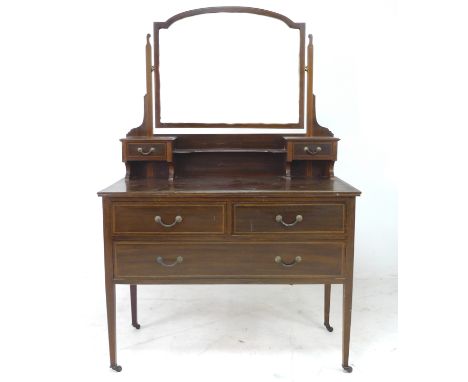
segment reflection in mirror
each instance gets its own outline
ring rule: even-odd
[[[242,13],[218,13],[199,15],[177,21],[167,29],[161,29],[159,33],[160,115],[162,123],[262,123],[283,124],[299,123],[300,66],[300,30],[290,28],[282,21],[267,17]]]

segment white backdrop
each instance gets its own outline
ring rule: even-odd
[[[2,167],[2,244],[5,251],[2,276],[3,304],[12,314],[3,316],[2,330],[4,335],[22,323],[21,337],[45,344],[54,332],[56,351],[50,360],[57,368],[75,358],[79,369],[82,349],[68,350],[69,343],[79,343],[83,332],[65,332],[88,318],[89,312],[104,307],[101,204],[96,192],[124,176],[119,139],[129,130],[141,123],[145,89],[144,66],[145,33],[152,33],[152,22],[165,20],[176,13],[193,8],[216,5],[245,5],[269,9],[286,15],[294,21],[307,23],[307,33],[314,34],[315,56],[314,92],[317,97],[318,121],[341,139],[335,174],[363,191],[357,205],[355,274],[357,278],[396,276],[397,272],[397,195],[395,181],[398,165],[394,160],[399,139],[394,117],[390,115],[396,94],[395,20],[396,6],[393,1],[231,1],[227,4],[211,1],[142,1],[127,2],[119,1],[30,1],[2,2],[0,9],[1,68],[0,79],[2,146],[0,151]],[[21,373],[49,362],[35,346],[30,352],[23,342],[12,339],[6,351],[25,355],[11,361],[9,366]],[[27,327],[31,319],[36,323],[34,327]]]

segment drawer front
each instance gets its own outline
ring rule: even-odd
[[[221,234],[225,233],[225,204],[203,204],[197,205],[193,204],[189,205],[177,204],[153,204],[131,203],[115,203],[113,209],[113,234],[148,234],[152,235],[157,234],[171,235],[178,234],[198,234],[202,233],[211,234]]]
[[[344,269],[345,254],[344,244],[338,243],[283,242],[279,243],[241,243],[237,242],[219,243],[130,243],[116,242],[114,246],[114,279],[131,278],[186,277],[210,276],[236,277],[271,276],[275,277],[306,276],[341,276]]]
[[[310,142],[302,142],[298,143],[293,143],[293,159],[308,160],[315,160],[319,159],[326,160],[335,160],[336,155],[335,155],[332,143]]]
[[[238,204],[234,205],[234,234],[272,233],[285,234],[296,233],[336,233],[343,234],[345,231],[345,204],[341,203],[291,204]]]
[[[127,143],[127,160],[166,160],[166,143]]]

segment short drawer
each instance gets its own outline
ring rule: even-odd
[[[129,143],[126,145],[127,153],[127,160],[166,160],[166,143]]]
[[[327,142],[298,142],[293,144],[293,160],[321,160],[336,160],[336,155],[334,151],[333,143]]]
[[[345,232],[345,203],[320,203],[300,204],[276,203],[274,204],[238,204],[234,205],[234,234],[270,233],[287,234],[294,233],[339,233],[341,234]]]
[[[180,204],[155,204],[133,203],[115,203],[113,207],[113,234],[163,234],[167,235],[180,234],[198,234],[202,233],[211,234],[223,234],[225,231],[225,204],[192,204],[188,205]]]
[[[242,277],[271,276],[275,277],[306,276],[341,276],[344,270],[345,252],[344,244],[338,243],[283,242],[279,243],[242,243],[236,242],[214,243],[166,243],[116,242],[114,246],[114,278],[118,279],[131,278],[188,277],[218,276],[223,277]]]

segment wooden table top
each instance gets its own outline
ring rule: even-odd
[[[266,196],[280,196],[285,193],[292,194],[296,196],[358,196],[362,193],[352,186],[337,177],[327,179],[311,178],[294,178],[288,179],[281,176],[266,176],[264,177],[245,177],[241,178],[223,177],[211,177],[177,178],[171,183],[166,179],[148,179],[128,180],[122,179],[98,193],[99,196],[143,197],[158,196],[175,196],[206,195],[218,196],[222,195],[231,196],[242,194],[246,196],[260,194]]]

